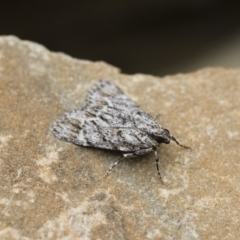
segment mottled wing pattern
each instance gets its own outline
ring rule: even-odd
[[[144,113],[142,109],[122,92],[114,83],[105,80],[101,80],[90,89],[85,105],[81,109],[72,111],[72,112],[66,114],[55,122],[52,128],[54,135],[60,139],[66,141],[79,145],[86,146],[90,146],[99,148],[123,151],[128,152],[133,152],[142,149],[152,147],[153,144],[147,133],[136,127],[134,115],[138,115],[138,113]]]

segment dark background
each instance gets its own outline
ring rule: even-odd
[[[158,75],[162,75],[193,71],[202,67],[213,66],[240,67],[240,1],[223,0],[149,0],[79,1],[75,0],[61,1],[16,1],[0,1],[0,35],[15,35],[20,38],[40,43],[53,51],[61,51],[77,58],[95,61],[102,60],[118,67],[125,73],[144,73]]]

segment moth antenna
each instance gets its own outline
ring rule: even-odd
[[[104,178],[109,175],[109,174],[114,167],[119,164],[126,159],[124,158],[121,159],[113,164],[108,170],[104,176]]]
[[[175,137],[171,136],[170,135],[171,140],[172,140],[178,144],[180,146],[187,149],[191,149],[192,150],[190,147],[183,145],[178,142]]]

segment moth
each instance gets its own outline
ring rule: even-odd
[[[69,142],[77,145],[119,151],[123,153],[123,158],[112,165],[107,172],[105,176],[110,172],[112,168],[123,161],[123,159],[137,157],[154,151],[155,156],[156,166],[159,178],[162,181],[161,175],[159,169],[159,158],[157,149],[161,143],[169,144],[171,140],[175,142],[180,146],[184,148],[190,148],[181,144],[172,136],[171,136],[169,131],[161,126],[157,121],[143,110],[134,102],[122,92],[122,90],[111,81],[107,80],[100,80],[90,89],[85,103],[82,107],[66,114],[58,119],[52,126],[52,131],[55,136],[61,140]]]

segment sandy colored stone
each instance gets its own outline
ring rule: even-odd
[[[62,53],[52,53],[41,45],[11,37],[0,37],[0,180],[0,239],[221,239],[240,239],[240,76],[240,69],[207,68],[193,73],[168,76],[162,78],[142,74],[130,75],[121,74],[119,69],[103,62],[93,62],[74,59]],[[147,112],[154,116],[160,113],[159,122],[166,128],[183,144],[191,146],[193,151],[186,150],[173,143],[159,147],[162,175],[165,185],[160,182],[155,168],[154,155],[150,154],[133,160],[126,160],[104,179],[104,174],[120,155],[114,152],[99,149],[79,147],[56,139],[50,131],[50,127],[57,117],[79,106],[83,103],[89,88],[98,80],[104,78],[111,79]]]

